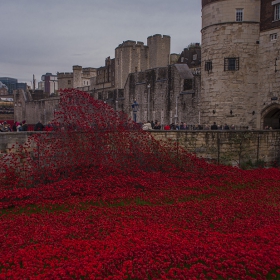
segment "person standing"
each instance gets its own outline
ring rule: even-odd
[[[182,122],[181,121],[180,130],[189,130],[189,128],[185,122],[184,123]]]
[[[43,131],[44,130],[44,126],[41,122],[40,120],[35,126],[34,129],[34,131]]]
[[[218,125],[217,127],[216,122],[214,122],[212,126],[211,124],[211,130],[218,130]]]
[[[28,125],[27,125],[25,120],[23,120],[22,123],[22,131],[27,131],[28,129]]]
[[[49,121],[46,127],[45,126],[45,131],[52,131],[53,130],[53,126],[51,122]]]
[[[155,121],[155,124],[153,129],[156,129],[161,130],[161,126],[159,122],[157,121]]]
[[[17,131],[17,127],[18,123],[19,122],[15,121],[12,127],[12,131],[16,132]]]
[[[19,122],[16,128],[17,130],[15,131],[20,132],[22,131],[22,124],[20,123]]]
[[[229,130],[229,126],[226,124],[225,123],[224,130]]]
[[[150,122],[148,120],[148,122],[143,124],[142,129],[145,130],[153,130],[153,129]]]
[[[11,130],[8,123],[5,121],[4,120],[3,127],[3,132],[11,132]]]
[[[170,124],[169,126],[168,124],[164,126],[164,130],[170,130]]]

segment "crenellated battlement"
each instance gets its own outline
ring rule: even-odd
[[[82,66],[76,65],[74,65],[72,69],[75,70],[82,70]]]
[[[144,44],[144,42],[138,41],[126,40],[128,41],[124,41],[121,45],[120,43],[119,45],[116,49],[120,48],[131,47],[135,48],[136,47],[142,47],[140,48],[147,47]]]
[[[171,37],[168,35],[154,34],[156,35],[152,35],[147,38],[147,40],[156,39],[169,39],[169,41]]]
[[[96,71],[96,68],[90,67],[86,67],[88,68],[82,68],[83,72],[92,72]]]
[[[73,78],[73,73],[71,72],[58,72],[57,75],[58,80],[59,79],[66,78]]]
[[[150,63],[149,67],[152,68],[160,67],[164,67],[168,65],[170,61],[169,62],[170,52],[170,47],[171,37],[168,35],[154,34],[156,35],[149,36],[147,39],[147,45],[149,48],[150,59],[149,63]]]

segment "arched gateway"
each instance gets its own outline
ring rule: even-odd
[[[274,129],[280,129],[280,104],[272,104],[262,110],[261,114],[262,128],[268,127],[272,127]]]

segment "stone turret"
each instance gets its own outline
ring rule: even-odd
[[[73,88],[73,73],[71,72],[59,72],[58,74],[57,72],[58,88],[58,89]]]
[[[200,101],[201,119],[202,123],[211,123],[215,121],[219,124],[225,123],[256,128],[257,124],[256,115],[257,107],[258,85],[258,60],[259,36],[260,14],[260,0],[202,0],[202,71],[201,73],[202,85]]]
[[[147,45],[149,48],[149,67],[150,69],[158,67],[166,67],[170,62],[170,36],[166,35],[156,34],[147,38]]]
[[[129,73],[144,71],[148,69],[160,67],[165,67],[169,64],[170,60],[170,36],[157,34],[147,38],[147,46],[142,42],[138,42],[130,40],[124,42],[118,46],[115,50],[115,67],[116,75],[115,84],[117,88],[124,88],[125,83]]]
[[[146,70],[148,67],[148,48],[143,42],[139,42],[128,40],[119,45],[115,50],[115,84],[116,88],[124,88],[125,83],[129,73],[138,72],[136,71]]]
[[[82,81],[82,70],[83,72],[82,66],[74,65],[73,68],[73,88],[78,88],[83,86]]]

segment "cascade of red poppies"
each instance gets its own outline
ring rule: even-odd
[[[86,93],[75,90],[65,90],[61,95],[60,108],[53,121],[51,131],[32,135],[23,146],[17,146],[16,152],[8,154],[0,159],[0,279],[280,279],[280,187],[280,170],[275,168],[244,171],[236,168],[210,164],[190,154],[176,144],[155,141],[149,132],[144,131],[121,112],[116,112],[103,102],[94,100]]]
[[[34,135],[23,145],[17,147],[16,152],[8,154],[0,159],[1,185],[2,189],[29,187],[55,182],[67,178],[84,178],[93,173],[97,176],[101,170],[111,173],[125,172],[129,174],[137,174],[141,170],[152,172],[160,171],[177,173],[179,172],[200,170],[200,174],[208,165],[203,160],[199,160],[179,147],[176,143],[159,143],[147,132],[142,130],[140,126],[132,121],[124,112],[117,111],[102,101],[93,99],[88,93],[73,89],[68,89],[61,92],[60,105],[53,121],[51,131]]]

